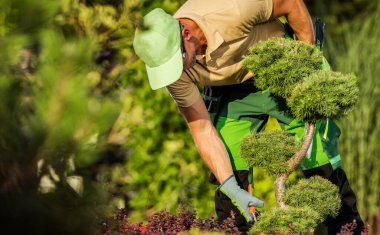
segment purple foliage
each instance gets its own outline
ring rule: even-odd
[[[123,234],[140,235],[175,235],[181,232],[190,230],[193,228],[197,228],[203,231],[210,231],[221,232],[234,235],[241,234],[235,224],[235,218],[233,213],[231,211],[231,217],[225,220],[220,224],[214,216],[207,219],[196,219],[196,215],[194,212],[186,211],[180,208],[178,215],[172,214],[166,210],[158,212],[149,217],[148,221],[145,225],[141,223],[135,224],[128,222],[127,213],[123,208],[117,211],[115,218],[110,219],[102,223],[101,232],[104,234],[109,234],[115,232]]]
[[[146,227],[147,229],[147,233],[152,234],[158,234],[173,235],[177,234],[182,231],[186,231],[191,229],[195,216],[194,214],[190,212],[180,211],[178,216],[174,215],[170,213],[166,210],[156,213],[149,218],[148,223]]]
[[[340,231],[339,235],[350,235],[354,234],[354,232],[357,227],[356,219],[355,221],[354,219],[352,222],[342,226]],[[364,232],[363,230],[360,234],[362,235],[366,235],[369,234],[369,228],[368,230],[369,225],[367,223],[365,226]]]

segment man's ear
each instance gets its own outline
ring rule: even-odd
[[[189,41],[192,36],[191,31],[185,26],[183,30],[183,35],[182,35],[184,40],[185,40]]]

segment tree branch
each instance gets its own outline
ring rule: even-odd
[[[306,155],[307,152],[312,142],[313,137],[314,135],[315,127],[315,123],[305,123],[306,132],[300,149],[299,151],[295,153],[293,157],[288,161],[289,171],[286,173],[278,175],[274,181],[275,187],[276,202],[280,208],[284,208],[287,206],[286,205],[283,201],[283,196],[285,192],[285,188],[286,182],[290,174],[295,171],[302,161]]]

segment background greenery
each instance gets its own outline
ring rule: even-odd
[[[352,113],[345,118],[338,121],[343,132],[340,141],[340,147],[343,164],[351,184],[355,190],[358,198],[358,207],[363,216],[372,223],[373,215],[380,212],[380,190],[379,185],[380,179],[379,162],[380,147],[377,143],[380,137],[379,119],[380,115],[379,102],[380,83],[378,76],[380,67],[378,62],[380,58],[378,45],[379,41],[380,31],[376,25],[380,15],[380,1],[355,0],[350,2],[336,1],[310,1],[314,13],[325,19],[327,35],[325,53],[334,70],[354,73],[358,77],[360,96],[358,104]]]
[[[27,223],[38,225],[42,223],[46,229],[41,231],[37,225],[29,227],[28,234],[52,233],[59,234],[95,234],[88,230],[88,224],[96,228],[104,217],[111,216],[116,207],[127,207],[132,221],[142,221],[155,212],[166,208],[173,212],[181,205],[192,206],[197,210],[199,217],[207,217],[214,212],[213,199],[214,186],[207,183],[208,171],[196,151],[185,123],[165,89],[151,91],[146,76],[144,65],[133,53],[132,42],[135,27],[140,24],[141,17],[155,7],[160,7],[173,14],[184,1],[168,0],[163,1],[131,0],[71,0],[49,1],[18,0],[0,2],[0,93],[1,97],[0,114],[0,187],[1,223],[16,230],[21,228],[11,224]],[[351,115],[340,121],[342,132],[340,146],[345,167],[352,186],[356,191],[359,199],[359,209],[365,218],[369,219],[380,210],[380,175],[379,146],[376,142],[380,139],[379,114],[379,82],[380,30],[375,26],[380,15],[380,1],[362,0],[346,1],[306,1],[314,20],[316,15],[326,21],[326,39],[324,53],[335,70],[355,73],[359,80],[361,98],[358,105]],[[255,184],[257,195],[267,201],[267,208],[272,207],[274,200],[271,180],[258,171]],[[85,221],[86,227],[72,221]]]

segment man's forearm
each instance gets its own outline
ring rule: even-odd
[[[190,129],[196,146],[202,158],[208,167],[213,173],[220,183],[224,182],[227,178],[233,174],[231,165],[229,157],[225,147],[219,135],[214,127],[210,121],[202,120],[194,121],[188,124]]]
[[[288,22],[292,28],[296,35],[299,40],[308,42],[314,45],[314,33],[311,18],[307,9],[303,1],[301,0],[273,0],[273,17],[276,18],[282,16],[286,16]]]
[[[200,97],[192,106],[188,107],[181,107],[179,108],[181,112],[185,118],[187,122],[192,135],[193,139],[200,154],[205,163],[215,176],[220,183],[224,182],[227,178],[233,174],[231,165],[229,157],[226,149],[220,137],[212,123],[209,117],[209,115],[202,99]]]

